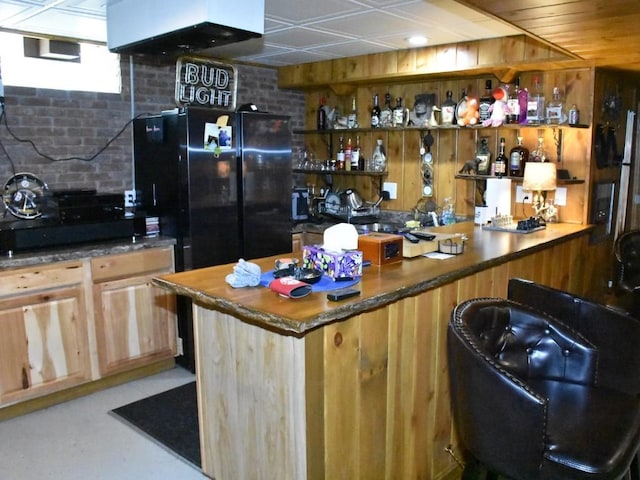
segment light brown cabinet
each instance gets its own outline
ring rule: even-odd
[[[0,409],[102,379],[110,375],[173,358],[176,354],[176,322],[175,295],[152,285],[151,280],[154,275],[173,272],[173,247],[159,247],[124,253],[3,270],[0,294]]]
[[[93,284],[96,336],[97,340],[99,368],[101,376],[125,370],[156,360],[176,355],[175,306],[175,296],[150,284],[153,276],[173,272],[173,258],[171,249],[161,249],[96,258],[91,261]]]
[[[91,370],[84,284],[86,271],[81,262],[63,262],[50,265],[17,269],[3,273],[3,280],[0,289],[0,327],[2,331],[0,338],[0,404],[5,405],[73,386],[91,380]]]

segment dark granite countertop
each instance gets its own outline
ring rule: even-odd
[[[168,237],[160,236],[156,237],[134,237],[130,239],[115,240],[75,245],[64,247],[56,247],[19,253],[15,253],[11,256],[0,256],[0,271],[11,268],[26,267],[33,265],[63,261],[75,260],[107,255],[126,253],[144,249],[175,245],[175,239]]]

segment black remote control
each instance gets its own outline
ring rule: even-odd
[[[412,235],[422,240],[431,241],[435,239],[436,238],[434,234],[427,233],[423,232],[411,232],[411,236]]]
[[[418,237],[410,233],[403,233],[404,237],[412,243],[417,243],[421,240]]]
[[[360,291],[355,289],[348,288],[334,291],[327,294],[327,298],[331,301],[338,301],[346,299],[355,296],[360,295]]]

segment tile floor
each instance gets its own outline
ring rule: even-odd
[[[112,409],[183,384],[193,380],[195,375],[179,366],[167,371],[19,417],[0,422],[0,480],[166,480],[202,480],[207,478],[195,467],[124,423],[109,413]]]

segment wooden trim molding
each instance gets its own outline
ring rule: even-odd
[[[278,87],[285,88],[312,89],[329,86],[338,89],[337,93],[347,88],[342,85],[382,82],[392,79],[410,81],[418,77],[438,78],[477,75],[493,75],[503,82],[510,83],[521,71],[528,71],[585,67],[585,63],[537,40],[524,35],[499,38],[371,54],[282,67],[279,70]]]

